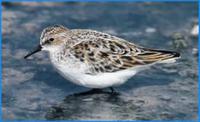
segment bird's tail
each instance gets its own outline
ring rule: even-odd
[[[176,59],[180,58],[180,54],[176,52],[172,51],[159,50],[147,49],[141,49],[143,50],[142,53],[138,54],[137,57],[137,58],[141,60],[146,64],[155,63],[153,62],[158,63],[171,63],[176,61]]]

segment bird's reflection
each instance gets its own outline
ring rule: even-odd
[[[80,93],[66,96],[63,101],[59,104],[51,107],[47,113],[46,115],[46,119],[51,120],[72,120],[91,119],[123,119],[129,115],[131,110],[132,111],[133,111],[139,108],[133,104],[129,104],[133,102],[133,101],[128,100],[124,99],[120,93],[114,93],[114,94],[107,91],[98,90],[94,90],[92,91],[82,92]],[[119,115],[113,114],[115,113],[119,113]]]

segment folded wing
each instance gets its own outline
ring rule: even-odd
[[[158,50],[149,49],[137,46],[132,43],[123,40],[107,39],[99,37],[100,38],[97,38],[92,41],[82,41],[81,43],[77,44],[71,48],[71,53],[78,59],[82,62],[88,65],[89,69],[87,73],[90,74],[104,73],[115,72],[128,69],[133,68],[136,66],[140,66],[155,63],[164,61],[170,59],[176,58],[180,56],[178,53],[170,51]]]

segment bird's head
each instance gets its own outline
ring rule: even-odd
[[[50,52],[58,50],[62,47],[63,43],[65,43],[66,40],[70,32],[71,31],[63,26],[59,25],[55,25],[55,26],[48,27],[43,30],[40,38],[40,43],[35,50],[34,50],[26,55],[24,58],[27,58],[32,55],[42,50],[50,51]]]

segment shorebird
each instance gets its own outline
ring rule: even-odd
[[[32,51],[23,58],[27,58],[33,54],[42,50],[49,52],[51,62],[57,71],[65,78],[70,81],[78,85],[90,88],[102,89],[103,88],[109,88],[113,91],[112,87],[120,85],[126,82],[130,78],[140,71],[144,70],[153,65],[159,63],[166,63],[175,62],[180,56],[180,54],[176,52],[157,49],[152,49],[143,47],[127,41],[121,38],[105,33],[93,30],[87,29],[69,29],[63,26],[59,25],[55,25],[50,27],[45,28],[42,33],[40,39],[40,43],[36,50]]]

